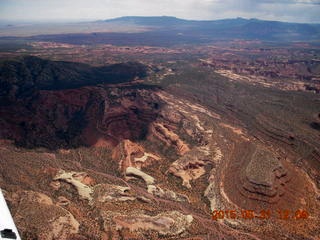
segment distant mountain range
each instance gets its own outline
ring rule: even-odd
[[[122,24],[132,24],[149,27],[155,29],[165,31],[177,31],[181,37],[181,35],[198,34],[199,37],[207,37],[211,39],[228,39],[232,38],[253,39],[272,41],[288,41],[311,40],[320,40],[320,24],[311,24],[291,23],[275,21],[268,21],[256,19],[247,19],[241,18],[217,20],[200,21],[194,20],[186,20],[173,17],[161,16],[163,17],[138,17],[124,17],[107,20],[104,22]]]
[[[237,39],[246,40],[256,40],[268,42],[284,43],[301,41],[308,42],[315,42],[320,43],[320,24],[311,24],[291,23],[253,19],[247,19],[241,18],[205,21],[187,20],[171,17],[164,16],[158,17],[140,17],[131,16],[85,23],[48,26],[41,25],[38,30],[36,25],[29,29],[25,29],[10,27],[0,29],[2,31],[2,36],[22,36],[22,38],[12,37],[0,38],[0,47],[3,42],[12,43],[15,39],[33,41],[50,41],[74,44],[102,44],[125,45],[171,46],[185,44],[204,44],[211,43],[215,41],[225,41]],[[21,31],[25,31],[24,35],[18,35]],[[15,33],[16,35],[9,34],[7,33]],[[46,32],[46,28],[51,30]]]

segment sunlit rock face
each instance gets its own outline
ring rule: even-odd
[[[121,171],[125,171],[128,167],[134,167],[140,169],[151,164],[156,161],[159,161],[161,158],[155,154],[147,152],[146,151],[142,146],[127,139],[126,139],[122,141],[113,149],[112,156],[116,161],[119,161],[119,168]]]
[[[280,197],[284,194],[284,189],[285,185],[289,180],[287,174],[287,170],[283,166],[278,158],[277,158],[269,151],[257,147],[253,153],[250,160],[245,169],[244,173],[241,177],[241,181],[242,187],[240,191],[245,195],[251,198],[268,202],[274,202],[278,201]]]

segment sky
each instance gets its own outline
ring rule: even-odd
[[[241,17],[246,18],[255,18],[267,20],[274,20],[290,22],[320,23],[320,0],[0,0],[0,21],[26,21],[30,22],[35,21],[43,22],[54,21],[72,21],[101,20],[125,16],[174,16],[179,18],[199,20],[210,20]]]

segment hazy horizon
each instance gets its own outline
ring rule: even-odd
[[[320,0],[284,0],[280,1],[270,0],[263,0],[259,1],[251,0],[187,0],[183,1],[173,0],[154,1],[142,0],[93,0],[89,1],[81,0],[51,0],[47,1],[35,0],[2,0],[0,3],[0,22],[10,23],[72,22],[103,20],[126,16],[173,16],[179,18],[190,20],[210,20],[227,19],[240,17],[249,19],[254,18],[266,20],[290,22],[303,23],[320,23]]]
[[[275,20],[259,18],[253,18],[243,17],[239,16],[214,19],[194,19],[182,18],[174,16],[160,15],[123,15],[125,16],[120,16],[116,17],[101,19],[54,19],[32,20],[15,20],[1,19],[0,17],[0,25],[19,25],[23,26],[24,25],[28,26],[35,25],[59,24],[69,24],[88,23],[92,23],[102,21],[106,21],[110,20],[123,18],[128,17],[147,17],[145,18],[152,17],[171,17],[183,20],[198,21],[215,21],[233,19],[244,19],[248,20],[255,19],[263,21],[274,21],[291,23],[312,24],[320,24],[320,20],[319,22],[301,22],[295,21]]]

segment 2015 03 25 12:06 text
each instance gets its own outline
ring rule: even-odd
[[[292,210],[284,209],[278,209],[274,210],[268,209],[263,209],[258,211],[252,210],[243,209],[239,210],[214,210],[212,213],[212,219],[214,220],[231,219],[247,219],[245,220],[254,219],[266,219],[275,218],[283,220],[291,220],[289,219],[297,220],[301,220],[309,218],[310,215],[308,211],[303,209]]]

